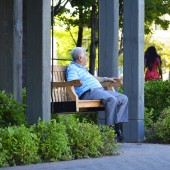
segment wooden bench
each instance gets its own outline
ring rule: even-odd
[[[53,72],[52,93],[51,108],[52,106],[53,113],[62,113],[73,112],[73,113],[78,112],[97,111],[105,110],[102,104],[102,101],[98,100],[80,100],[74,90],[74,86],[81,86],[82,84],[80,80],[66,81],[66,72],[67,66],[60,66],[54,65],[53,68]],[[118,79],[119,80],[115,82],[117,83],[107,82],[101,82],[102,86],[107,88],[110,90],[114,90],[114,87],[112,86],[121,86],[122,84],[122,82]]]

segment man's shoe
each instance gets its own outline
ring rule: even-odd
[[[115,132],[117,136],[116,139],[117,142],[124,142],[125,137],[123,136],[121,131],[120,128],[120,124],[115,124]]]

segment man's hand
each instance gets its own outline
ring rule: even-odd
[[[104,77],[104,82],[108,81],[112,82],[116,82],[116,79],[119,79],[114,77],[108,78],[109,77]]]
[[[112,86],[119,86],[117,87],[122,86],[123,83],[123,79],[119,78],[111,77],[112,78],[104,77],[103,78],[103,83],[109,83],[110,82],[115,84]],[[103,85],[103,84],[102,83],[102,85]]]
[[[117,81],[121,82],[122,80],[118,78],[112,77],[108,78],[110,77],[98,77],[94,76],[100,83],[105,82],[111,82],[116,83]]]
[[[119,78],[113,77],[104,77],[104,81],[109,81],[114,83],[118,80],[121,80]]]

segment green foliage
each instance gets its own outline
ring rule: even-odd
[[[8,95],[3,91],[1,92],[0,93],[0,127],[6,127],[12,125],[19,125],[24,124],[26,123],[26,119],[24,113],[24,105],[20,104],[15,100],[14,99],[12,94],[8,94]]]
[[[39,157],[37,153],[38,149],[38,139],[36,135],[30,132],[30,129],[27,128],[23,125],[22,125],[18,127],[17,126],[13,126],[3,129],[1,127],[0,132],[1,132],[0,143],[0,147],[1,155],[2,157],[4,154],[4,158],[5,160],[0,159],[2,163],[2,166],[10,165],[11,166],[27,164],[33,163],[40,162],[40,161]]]
[[[164,29],[167,29],[169,24],[170,24],[170,22],[169,21],[162,18],[161,17],[165,14],[170,14],[169,6],[169,2],[164,0],[163,1],[157,0],[146,0],[145,3],[145,33],[147,33],[147,35],[150,31],[151,33],[151,25],[154,23],[158,25],[162,25],[160,26]]]
[[[164,109],[159,118],[158,117],[158,121],[155,123],[155,127],[157,131],[157,134],[160,139],[163,143],[170,143],[170,107],[169,107],[165,109]]]
[[[69,144],[72,151],[73,157],[73,158],[77,159],[91,157],[96,157],[101,155],[100,151],[102,150],[103,146],[103,144],[101,140],[101,136],[98,128],[97,125],[93,125],[89,123],[81,123],[77,120],[71,115],[64,115],[60,117],[60,122],[64,123],[66,125],[67,133],[69,137]]]
[[[103,155],[114,155],[119,154],[119,148],[116,143],[114,139],[115,135],[114,130],[106,126],[100,126],[89,123],[83,120],[81,124],[74,115],[59,115],[57,118],[58,123],[53,119],[49,122],[39,121],[37,125],[33,125],[28,128],[23,125],[19,126],[12,126],[4,128],[0,128],[0,167],[4,167],[11,166],[35,163],[43,161],[44,162],[55,161],[84,158],[91,157],[97,157]]]
[[[39,139],[40,139],[39,144],[39,155],[40,155],[42,160],[46,162],[49,161],[66,160],[71,159],[71,151],[68,145],[68,138],[67,134],[65,130],[65,126],[59,123],[56,123],[56,119],[55,121],[54,119],[49,122],[39,121],[37,126],[34,127],[34,130]]]
[[[0,103],[1,101],[0,110],[1,122],[0,135],[0,167],[4,167],[11,166],[27,164],[41,162],[76,159],[78,158],[97,157],[103,155],[114,155],[119,153],[118,148],[114,139],[115,135],[113,130],[106,127],[98,126],[91,122],[97,123],[96,113],[92,114],[88,117],[84,116],[70,115],[61,115],[57,116],[49,122],[44,122],[39,120],[38,125],[29,126],[29,129],[24,125],[26,125],[24,113],[24,105],[19,104],[14,100],[12,95],[6,95],[4,91],[0,95]],[[26,95],[26,91],[24,88],[23,93],[23,103],[25,100]]]
[[[147,131],[146,135],[147,139],[146,141],[148,142],[161,143],[168,143],[169,145],[170,141],[170,107],[168,107],[164,109],[161,113],[158,119],[155,123],[151,124],[153,125],[149,127],[147,127]]]
[[[56,21],[58,25],[57,27],[58,28],[54,30],[54,35],[56,47],[56,52],[55,50],[56,58],[59,59],[65,59],[63,60],[56,60],[55,59],[54,64],[59,65],[68,65],[72,59],[70,53],[73,48],[76,47],[76,40],[78,29],[77,27],[72,27],[68,29],[62,22]],[[87,49],[88,49],[89,45],[90,37],[90,30],[88,29],[84,29],[83,34],[83,47]],[[65,60],[66,59],[68,60]]]
[[[73,157],[75,159],[91,157],[96,157],[102,155],[111,154],[115,154],[116,152],[116,145],[114,140],[115,134],[114,136],[114,131],[108,129],[108,132],[104,131],[107,129],[101,127],[99,128],[98,126],[91,123],[86,123],[88,122],[84,121],[83,120],[81,124],[77,118],[76,120],[76,117],[72,115],[62,115],[60,116],[59,117],[59,121],[64,124],[66,125],[67,133],[69,137],[69,144],[72,151]]]
[[[22,91],[22,102],[26,108],[26,88],[23,88]]]
[[[144,90],[145,96],[145,107],[150,111],[152,108],[153,110],[153,120],[156,121],[160,114],[162,110],[170,105],[170,81],[168,80],[166,81],[151,81],[145,82]]]
[[[90,24],[91,10],[92,5],[96,4],[96,0],[89,0],[83,1],[77,0],[73,0],[69,3],[71,3],[72,9],[70,10],[71,9],[66,10],[66,15],[67,13],[72,17],[68,17],[68,15],[64,16],[58,15],[58,17],[59,17],[61,21],[63,21],[68,24],[69,23],[73,26],[79,26],[83,27],[91,25]]]
[[[157,142],[161,140],[158,138],[158,137],[155,126],[153,119],[154,119],[154,112],[153,114],[154,110],[153,109],[149,110],[150,109],[145,108],[144,118],[145,122],[145,139],[146,137],[145,141],[148,142],[157,143]]]
[[[7,155],[6,152],[8,152],[4,150],[2,144],[2,137],[0,137],[0,167],[8,167],[9,165],[7,159]],[[0,134],[3,134],[1,133],[2,129],[0,127]]]
[[[119,154],[120,149],[116,142],[115,142],[114,138],[116,137],[115,134],[114,130],[108,126],[106,125],[101,125],[103,126],[99,126],[99,128],[101,135],[103,143],[103,147],[104,146],[102,151],[102,155],[114,155],[112,154],[116,155]]]
[[[145,132],[146,142],[159,143],[170,143],[170,137],[169,139],[170,133],[170,108],[167,106],[170,106],[170,88],[169,90],[170,85],[170,81],[168,80],[166,81],[153,81],[145,82]]]
[[[75,114],[75,118],[76,118],[81,122],[85,121],[89,123],[99,124],[98,123],[98,116],[97,112],[93,112],[95,113],[89,113]]]
[[[71,56],[70,53],[72,49],[76,46],[74,43],[74,41],[71,36],[70,33],[63,28],[65,26],[58,26],[58,29],[56,30],[54,30],[54,36],[56,43],[57,47],[55,52],[56,56],[57,59],[68,59],[68,61],[66,61],[58,60],[54,61],[54,64],[59,65],[68,65],[72,59],[71,60]],[[73,36],[77,35],[75,34],[77,29],[72,29],[74,30],[72,32]]]
[[[163,29],[167,29],[170,23],[170,22],[162,17],[162,16],[166,14],[170,14],[169,5],[170,2],[165,0],[146,0],[145,3],[145,33],[148,34],[152,32],[152,27],[150,26],[154,23],[161,26]],[[72,9],[65,9],[65,11],[67,14],[65,17],[61,16],[61,13],[56,13],[59,18],[60,16],[60,20],[72,26],[76,26],[74,25],[80,26],[80,25],[84,27],[85,26],[89,25],[90,21],[90,17],[91,9],[92,5],[96,4],[97,1],[95,0],[89,0],[83,1],[77,0],[73,0],[71,1]],[[120,28],[122,28],[123,24],[123,0],[119,0],[119,16]],[[60,3],[56,4],[56,7],[58,7],[58,11],[62,11],[63,13],[63,10],[59,10],[62,6],[62,4],[58,4]],[[72,19],[68,18],[68,14],[73,17]],[[79,16],[81,13],[81,17],[79,20]]]
[[[152,107],[150,110],[145,107],[144,115],[145,125],[147,127],[151,127],[152,126],[154,122],[153,123],[154,117],[154,110]]]

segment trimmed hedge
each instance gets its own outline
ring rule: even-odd
[[[29,127],[24,126],[26,125],[16,126],[12,126],[4,128],[0,128],[0,167],[4,167],[11,166],[28,164],[42,162],[47,162],[65,160],[85,158],[92,157],[98,157],[104,155],[116,155],[120,153],[120,149],[114,139],[115,135],[113,129],[106,126],[99,126],[92,124],[84,122],[81,123],[71,115],[60,115],[58,123],[54,118],[49,122],[39,121],[37,125],[33,125]]]
[[[145,132],[146,142],[157,143],[170,143],[170,106],[170,80],[166,80],[168,81],[151,81],[145,82]]]
[[[26,124],[26,118],[24,113],[25,109],[25,105],[21,104],[18,103],[14,98],[12,94],[6,94],[5,91],[1,91],[3,92],[0,92],[0,127],[5,127],[15,125],[19,125]]]
[[[144,96],[145,108],[149,109],[147,110],[149,111],[153,110],[153,114],[152,114],[154,122],[155,120],[156,122],[160,114],[163,110],[169,106],[170,106],[170,81],[168,80],[166,81],[151,81],[145,82],[144,89]]]

